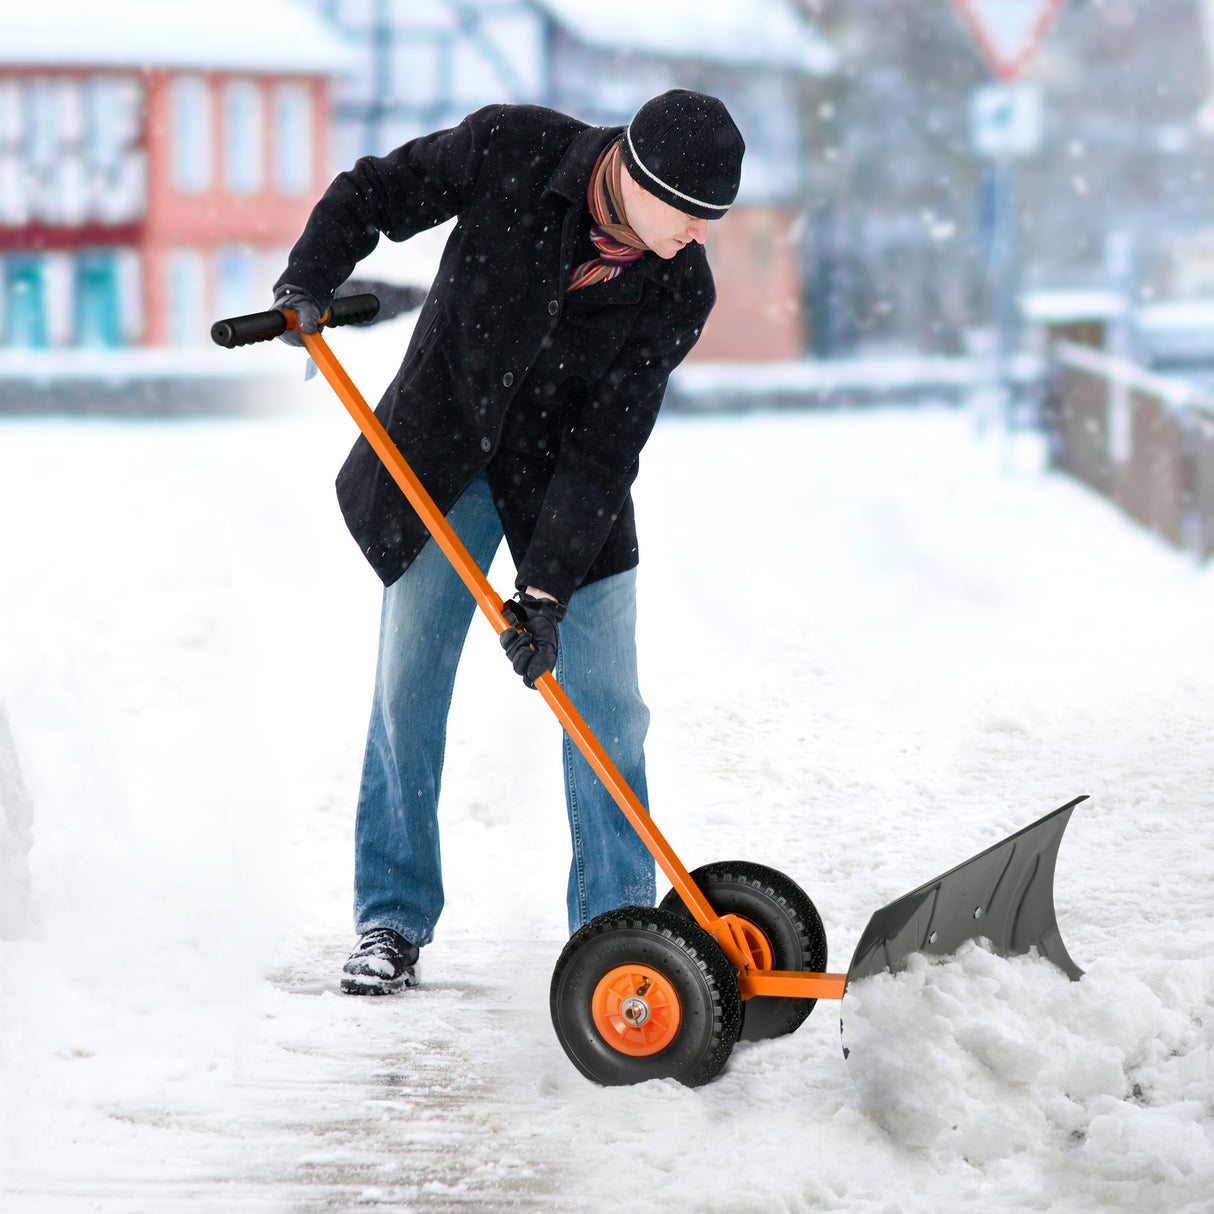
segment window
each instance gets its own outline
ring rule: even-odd
[[[204,192],[211,186],[213,144],[212,101],[206,81],[199,77],[181,77],[173,83],[170,103],[171,119],[172,177],[174,186],[183,193],[192,194]]]
[[[90,163],[100,169],[111,170],[139,144],[143,114],[143,91],[139,81],[133,78],[97,76],[89,79],[85,85],[86,109],[84,117],[86,153]]]
[[[230,192],[240,195],[255,195],[262,188],[264,145],[261,95],[257,85],[250,81],[232,80],[224,87],[224,170],[226,186]]]
[[[121,334],[119,288],[116,259],[114,253],[108,250],[86,250],[78,254],[75,261],[74,320],[75,343],[80,346],[109,348],[119,346]]]
[[[43,169],[56,164],[64,137],[68,135],[70,118],[67,93],[62,81],[47,77],[35,77],[25,87],[25,129],[29,158],[33,166]]]
[[[177,346],[201,345],[209,331],[204,308],[206,277],[203,259],[197,251],[189,249],[176,249],[169,257],[167,267],[167,288],[170,325],[170,343]]]
[[[6,259],[3,284],[4,288],[5,344],[29,348],[44,348],[49,344],[46,317],[43,258],[36,256],[19,256]]]
[[[0,224],[18,226],[28,223],[32,215],[30,175],[19,152],[6,150],[0,146]]]
[[[258,309],[260,296],[265,293],[259,281],[257,256],[252,249],[241,246],[227,246],[218,251],[216,263],[216,313],[224,317],[238,315]]]
[[[311,189],[313,173],[313,113],[310,93],[304,85],[284,84],[277,87],[274,97],[274,145],[276,188],[281,194],[298,196],[307,193]]]

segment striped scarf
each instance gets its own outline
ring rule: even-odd
[[[574,268],[565,289],[569,292],[617,277],[630,264],[640,258],[647,248],[628,225],[619,219],[622,209],[618,202],[620,195],[620,140],[616,139],[601,153],[592,172],[587,192],[587,201],[593,221],[590,232],[591,239],[598,253],[597,257]]]

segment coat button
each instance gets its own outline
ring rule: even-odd
[[[508,371],[502,376],[502,385],[508,388],[514,383],[514,377],[512,372]]]
[[[548,311],[551,316],[556,316],[559,311],[559,302],[554,299],[549,302],[548,307]]]
[[[491,449],[492,445],[490,439],[487,437],[482,437],[480,444],[482,451],[488,453]]]

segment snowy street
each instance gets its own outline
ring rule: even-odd
[[[1059,858],[1055,895],[1062,936],[1086,978],[1073,985],[1047,963],[966,950],[957,960],[866,984],[842,1006],[854,1055],[841,1057],[838,1005],[821,1004],[793,1037],[738,1046],[719,1080],[693,1091],[665,1081],[624,1089],[596,1089],[565,1059],[548,1021],[548,980],[563,942],[567,847],[555,721],[511,673],[483,619],[474,620],[451,721],[442,807],[448,906],[414,991],[379,1001],[340,996],[337,975],[349,946],[353,811],[373,670],[380,587],[341,526],[331,480],[356,431],[321,378],[302,384],[297,360],[275,416],[169,423],[0,419],[0,692],[34,810],[26,898],[20,833],[6,833],[4,909],[20,938],[0,941],[0,1203],[6,1214],[614,1209],[633,1205],[691,1212],[1137,1211],[1200,1214],[1214,1190],[1214,851],[1214,573],[1131,526],[1100,498],[1045,470],[1033,440],[980,439],[966,411],[931,408],[662,419],[647,448],[638,485],[642,687],[654,716],[647,754],[652,812],[688,867],[735,856],[780,867],[807,889],[826,923],[832,970],[843,970],[871,912],[1082,793]],[[389,370],[380,331],[332,336],[354,379],[373,400]],[[503,556],[490,579],[504,593],[513,578]]]

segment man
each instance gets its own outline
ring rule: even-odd
[[[550,669],[639,799],[647,805],[643,748],[649,715],[638,689],[635,644],[635,578],[638,556],[630,489],[670,373],[695,343],[716,297],[703,246],[708,222],[725,214],[738,189],[744,141],[721,101],[699,93],[674,89],[642,105],[626,128],[593,127],[540,106],[494,105],[477,111],[455,127],[410,142],[383,158],[367,157],[336,178],[314,209],[276,287],[276,306],[294,308],[302,330],[312,331],[340,285],[383,234],[396,241],[458,216],[401,367],[376,410],[381,422],[482,569],[487,569],[504,534],[516,565],[520,631],[503,633],[503,647],[528,686]],[[343,969],[342,989],[353,994],[384,994],[414,984],[418,949],[430,942],[443,904],[437,814],[447,719],[455,673],[475,604],[364,438],[359,438],[336,479],[339,502],[352,535],[385,585],[376,681],[356,819],[355,924],[361,940]],[[585,760],[565,738],[565,783],[573,852],[568,891],[569,930],[619,905],[653,905],[654,862]]]

